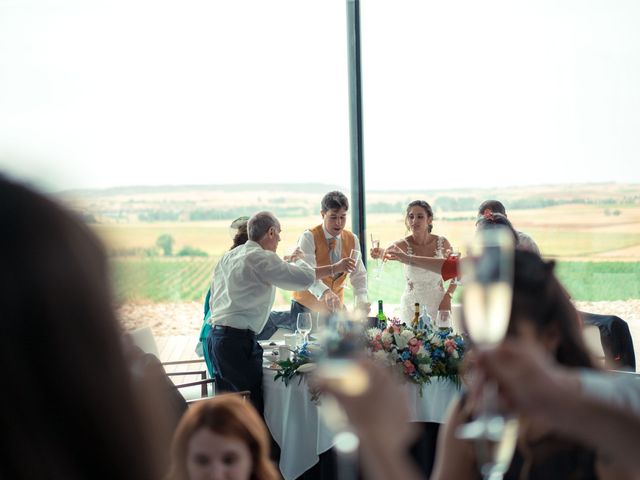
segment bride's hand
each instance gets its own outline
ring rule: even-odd
[[[384,254],[384,250],[378,247],[376,248],[371,248],[370,250],[370,254],[371,258],[376,259],[382,258],[383,254]]]
[[[407,253],[402,250],[398,245],[393,244],[386,249],[384,258],[387,260],[396,260],[402,263],[408,263],[409,257]]]

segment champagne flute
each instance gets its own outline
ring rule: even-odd
[[[374,239],[373,233],[369,236],[371,237],[371,241],[372,249],[379,250],[380,248],[380,240],[378,239]],[[376,268],[379,268],[380,262],[380,257],[375,258],[376,264]]]
[[[328,325],[321,335],[323,357],[319,360],[318,367],[314,372],[314,376],[346,395],[359,396],[368,388],[370,382],[368,373],[355,361],[355,357],[363,352],[365,347],[364,323],[353,319],[347,319],[344,311],[329,316]],[[342,480],[353,480],[357,478],[356,474],[355,463],[357,459],[355,455],[359,440],[349,423],[346,414],[335,398],[326,393],[322,396],[319,408],[320,415],[326,425],[332,432],[337,455],[339,473],[338,477]]]
[[[464,326],[473,344],[477,349],[490,349],[496,347],[505,337],[510,319],[512,296],[514,249],[515,249],[513,236],[505,227],[479,231],[469,246],[468,255],[461,263],[462,273],[465,280],[463,295]],[[505,418],[497,409],[497,387],[494,382],[485,381],[482,386],[478,416],[471,422],[460,426],[456,433],[459,438],[473,440],[477,449],[481,473],[484,479],[500,480],[508,467],[515,445],[513,438],[517,437],[517,420],[513,418]],[[509,459],[505,460],[507,450],[510,450]]]
[[[381,278],[381,275],[383,271],[385,263],[387,262],[386,253],[386,248],[382,253],[382,257],[381,255],[382,260],[377,263],[377,266],[376,271],[374,277],[377,280]]]
[[[312,320],[311,313],[298,313],[297,318],[297,332],[303,336],[303,344],[308,342],[308,335],[312,329]]]
[[[361,253],[359,250],[353,249],[350,252],[349,258],[353,259],[355,261],[356,267],[357,268],[358,263],[360,259]],[[347,284],[347,279],[345,279],[342,285],[343,290],[344,289],[349,290],[352,288]],[[345,274],[348,275],[347,271]]]

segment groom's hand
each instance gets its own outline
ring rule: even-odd
[[[330,311],[334,311],[340,308],[341,303],[340,298],[330,289],[326,289],[323,293],[320,299],[327,307]]]

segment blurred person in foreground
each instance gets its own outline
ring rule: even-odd
[[[172,466],[167,480],[208,480],[212,479],[239,480],[276,480],[280,477],[276,468],[269,458],[269,436],[266,426],[254,408],[237,395],[225,394],[212,399],[199,402],[191,407],[181,420],[174,437],[171,459]]]
[[[521,415],[522,432],[518,446],[520,451],[505,478],[604,478],[634,478],[631,470],[640,468],[640,459],[634,452],[640,437],[640,388],[634,380],[591,369],[592,362],[584,346],[578,329],[577,314],[552,272],[552,264],[542,262],[534,253],[517,252],[513,307],[508,339],[497,349],[476,354],[478,375],[484,374],[496,380],[507,406]],[[365,364],[374,379],[369,390],[359,397],[346,397],[328,385],[321,385],[324,390],[334,394],[344,407],[354,428],[363,440],[361,444],[364,455],[374,457],[377,468],[364,467],[370,479],[390,478],[383,473],[394,472],[393,477],[409,479],[420,478],[405,451],[410,439],[405,430],[395,427],[409,420],[403,390],[398,388],[391,379],[380,373],[382,367]],[[454,433],[458,425],[467,421],[481,384],[477,382],[451,410],[449,419],[438,441],[437,460],[432,479],[448,478],[463,479],[480,477],[472,444],[456,438]],[[393,416],[378,415],[379,405],[397,397]],[[385,441],[396,447],[388,450],[380,447]],[[522,470],[524,459],[527,463],[528,472]]]
[[[143,480],[158,478],[159,472],[153,465],[154,458],[142,414],[142,409],[137,402],[121,346],[121,333],[114,313],[105,255],[102,245],[83,223],[53,201],[24,187],[0,177],[0,217],[3,221],[0,242],[0,364],[4,366],[0,399],[0,479],[76,479],[99,478]]]
[[[514,261],[514,277],[512,306],[507,339],[516,339],[542,349],[559,364],[569,368],[595,369],[595,365],[583,341],[578,314],[562,286],[553,273],[554,264],[543,262],[535,253],[516,250]],[[558,433],[548,426],[522,416],[520,421],[516,451],[504,479],[525,478],[547,480],[573,478],[611,478],[610,463],[592,446]],[[479,477],[479,462],[472,442],[457,438],[455,433],[459,426],[469,422],[477,404],[472,397],[465,395],[451,410],[438,444],[433,479],[475,479]],[[615,478],[625,478],[621,472],[615,472]]]
[[[506,210],[503,204],[497,200],[486,200],[479,206],[476,226],[482,218],[490,218],[494,214],[502,215],[506,219],[507,217]],[[532,252],[540,256],[540,251],[538,246],[534,240],[530,236],[523,232],[514,230],[509,220],[509,225],[515,232],[517,239],[516,243],[520,249]]]
[[[359,238],[353,233],[345,229],[349,204],[348,198],[342,192],[333,191],[325,194],[321,201],[321,211],[322,223],[303,232],[298,241],[298,248],[303,254],[303,259],[313,266],[325,266],[337,262],[342,258],[348,258],[353,250],[360,252]],[[344,303],[344,286],[349,272],[349,280],[353,286],[356,303],[368,312],[370,307],[368,302],[367,273],[360,256],[353,270],[346,272],[330,271],[324,276],[319,278],[307,289],[294,292],[292,298],[290,311],[293,322],[299,313],[310,312],[327,312],[336,310],[342,307]]]
[[[251,400],[259,413],[263,414],[262,375],[262,348],[258,343],[256,337],[266,323],[274,302],[276,286],[287,290],[306,289],[317,279],[333,272],[351,271],[355,263],[349,258],[344,258],[336,263],[321,267],[314,268],[295,256],[286,261],[280,258],[276,253],[281,231],[280,223],[271,212],[258,212],[250,218],[247,225],[248,239],[246,243],[225,253],[218,262],[214,271],[214,281],[211,299],[212,310],[210,322],[212,327],[207,338],[208,355],[212,361],[217,388],[221,391],[237,392],[247,390],[251,392]]]

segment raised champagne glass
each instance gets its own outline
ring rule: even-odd
[[[314,375],[345,395],[354,396],[360,395],[370,387],[369,375],[355,359],[362,354],[365,348],[364,322],[356,318],[348,318],[348,312],[342,311],[329,315],[327,327],[320,335],[323,355],[318,364],[318,368],[314,371]],[[357,478],[355,466],[357,461],[357,451],[359,440],[349,423],[346,414],[335,398],[331,394],[324,393],[318,408],[322,420],[333,433],[334,446],[337,453],[338,469],[338,479],[343,480],[353,480]]]
[[[512,233],[505,228],[496,228],[477,232],[468,249],[468,254],[461,262],[462,276],[464,278],[463,301],[464,326],[474,347],[483,350],[495,348],[505,337],[509,323],[512,299],[513,271],[515,242]],[[497,385],[493,382],[485,381],[482,386],[482,392],[476,418],[471,422],[460,426],[456,433],[459,438],[472,440],[476,449],[481,474],[485,480],[501,480],[508,467],[515,448],[519,421],[514,417],[507,417],[501,413],[497,403]]]

